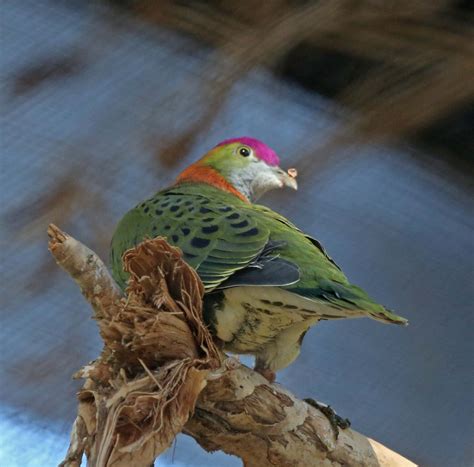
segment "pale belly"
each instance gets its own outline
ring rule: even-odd
[[[216,304],[213,315],[213,324],[217,337],[224,342],[224,348],[229,351],[240,354],[252,354],[266,362],[268,367],[275,370],[285,367],[293,361],[299,353],[302,339],[307,329],[322,319],[334,319],[348,317],[345,311],[341,315],[341,310],[302,297],[277,287],[237,287],[224,290],[224,298]]]

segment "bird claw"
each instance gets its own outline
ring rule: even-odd
[[[269,383],[274,383],[276,378],[276,373],[268,367],[267,363],[263,360],[257,356],[255,360],[254,371],[255,371],[262,375]]]
[[[339,429],[346,429],[351,426],[351,422],[346,418],[340,416],[328,405],[323,404],[318,402],[314,399],[310,398],[305,398],[304,401],[310,405],[314,407],[323,413],[329,421],[333,430],[335,434],[335,438],[338,439],[339,433]]]
[[[254,370],[260,374],[270,383],[276,382],[275,381],[276,377],[276,373],[273,371],[267,368],[265,368],[255,367]]]
[[[241,365],[240,361],[238,357],[232,357],[234,356],[230,357],[227,357],[224,362],[224,367],[228,370],[234,370],[240,367]]]

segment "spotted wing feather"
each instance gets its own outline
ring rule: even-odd
[[[270,230],[258,224],[252,216],[222,201],[194,193],[186,193],[186,187],[161,192],[129,212],[121,221],[112,240],[111,259],[114,276],[120,285],[124,288],[128,275],[122,270],[121,257],[123,252],[145,239],[160,236],[166,237],[169,243],[180,248],[186,261],[196,269],[207,291],[212,290],[231,277],[234,273],[245,268],[259,257],[269,240]]]

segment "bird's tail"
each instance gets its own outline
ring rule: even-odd
[[[334,281],[326,280],[320,280],[318,287],[312,288],[302,288],[294,287],[289,289],[294,293],[314,301],[319,305],[324,302],[330,305],[333,317],[358,317],[367,316],[382,322],[403,325],[408,325],[408,320],[387,309],[370,298],[364,290],[352,284],[342,284]]]
[[[380,306],[381,310],[373,311],[369,311],[368,313],[370,317],[376,320],[386,323],[401,325],[406,326],[409,324],[407,319],[396,314],[392,311]]]

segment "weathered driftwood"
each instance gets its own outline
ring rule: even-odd
[[[215,346],[201,316],[203,288],[198,276],[181,258],[180,252],[161,239],[148,240],[126,253],[124,263],[131,276],[127,296],[123,296],[98,256],[78,241],[51,225],[48,230],[50,238],[49,247],[58,264],[75,279],[88,302],[92,305],[104,344],[102,354],[75,375],[86,380],[79,394],[78,414],[72,429],[70,447],[62,466],[79,466],[85,452],[90,466],[149,466],[170,445],[177,433],[183,432],[192,436],[206,450],[221,450],[241,457],[246,466],[304,466],[317,465],[340,466],[414,466],[411,462],[376,442],[350,429],[342,430],[337,438],[326,416],[279,385],[270,383],[260,375],[231,358],[226,358]]]

